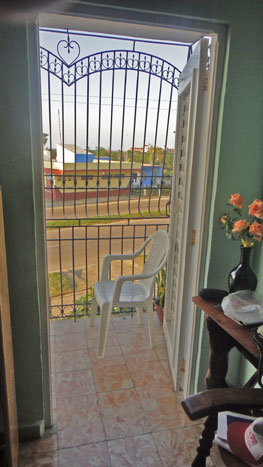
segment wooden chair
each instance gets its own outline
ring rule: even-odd
[[[246,410],[250,415],[252,410],[254,416],[262,416],[263,402],[263,389],[245,388],[218,388],[204,391],[200,393],[190,396],[182,401],[182,405],[186,413],[191,420],[197,420],[203,417],[207,417],[204,426],[197,450],[197,454],[192,464],[192,467],[206,467],[206,458],[209,456],[213,441],[215,432],[217,428],[217,416],[218,412],[227,410],[244,413]],[[248,464],[242,461],[221,447],[219,447],[221,457],[225,465],[229,467],[248,467]]]

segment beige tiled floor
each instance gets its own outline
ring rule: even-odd
[[[89,328],[89,319],[82,319],[76,322],[70,321],[57,321],[51,323],[53,399],[54,427],[46,431],[42,439],[21,445],[20,454],[20,467],[163,467],[190,466],[195,455],[195,451],[202,428],[201,422],[190,422],[180,405],[180,394],[174,393],[162,328],[156,319],[155,323],[156,345],[151,351],[148,344],[147,326],[145,320],[142,327],[138,326],[136,317],[126,317],[112,316],[105,358],[97,359],[98,319],[95,328]],[[217,451],[214,447],[207,466],[221,466]]]

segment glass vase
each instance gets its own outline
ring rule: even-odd
[[[255,273],[250,267],[250,258],[253,247],[245,247],[241,246],[241,252],[240,263],[229,273],[228,280],[229,292],[231,293],[236,292],[240,290],[250,290],[255,291],[257,284],[257,278]]]

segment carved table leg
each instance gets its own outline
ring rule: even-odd
[[[217,428],[217,414],[212,415],[208,416],[204,424],[204,428],[201,435],[199,442],[199,446],[197,449],[197,454],[192,464],[192,467],[206,467],[206,458],[209,456],[213,441],[215,432]]]
[[[235,345],[235,341],[214,321],[210,317],[206,317],[206,323],[209,335],[210,350],[208,370],[205,379],[207,389],[210,389],[222,387],[227,387],[225,379],[228,367],[228,358],[229,352]],[[217,414],[212,414],[206,419],[197,450],[197,455],[192,464],[192,467],[206,467],[206,459],[210,454],[215,432],[217,428]]]
[[[209,335],[210,350],[209,361],[209,365],[205,380],[206,385],[207,389],[218,388],[223,387],[227,387],[225,379],[227,373],[228,363],[228,359],[229,351],[235,346],[235,342],[233,338],[228,334],[214,321],[210,317],[206,317],[206,323]]]

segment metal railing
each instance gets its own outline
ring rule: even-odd
[[[93,286],[99,278],[103,259],[106,254],[133,253],[152,232],[159,229],[168,230],[168,219],[159,222],[155,221],[149,224],[144,222],[138,223],[129,220],[125,223],[121,222],[116,224],[104,225],[92,225],[81,227],[54,227],[48,230],[47,239],[49,271],[50,301],[50,313],[52,318],[77,317],[88,314]],[[133,274],[141,270],[145,261],[145,254],[133,261],[114,262],[111,269],[110,278],[114,279],[123,274]]]
[[[153,54],[135,50],[140,41],[127,39],[127,49],[112,49],[87,55],[81,58],[80,45],[74,32],[53,31],[54,35],[62,33],[62,39],[57,42],[56,50],[51,51],[44,47],[40,47],[40,62],[42,78],[42,90],[44,159],[48,260],[50,295],[50,318],[87,315],[93,285],[99,278],[104,254],[133,252],[155,229],[168,229],[171,186],[174,154],[173,149],[178,80],[180,71],[175,65]],[[112,277],[116,277],[125,270],[129,273],[142,268],[143,258],[139,258],[137,262],[128,265],[118,264],[113,266]],[[168,44],[174,47],[183,47],[188,55],[191,51],[191,44]],[[121,38],[103,36],[109,42]],[[80,33],[79,38],[85,35]]]

